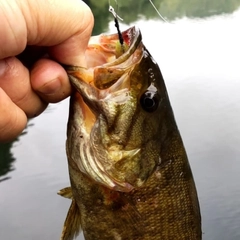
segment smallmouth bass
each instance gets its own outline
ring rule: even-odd
[[[117,34],[96,36],[91,38],[86,55],[88,64],[87,68],[72,66],[67,67],[69,78],[75,90],[71,97],[66,146],[71,186],[60,191],[60,195],[72,199],[72,203],[65,221],[61,240],[72,240],[82,230],[86,240],[202,240],[200,209],[195,185],[182,140],[176,124],[162,75],[157,64],[143,44],[140,29],[133,27],[122,33],[124,44],[119,43]]]

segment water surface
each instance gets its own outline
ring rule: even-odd
[[[158,63],[162,71],[175,115],[188,154],[198,191],[202,215],[204,240],[240,240],[239,226],[240,220],[240,147],[240,73],[239,69],[240,43],[239,29],[240,11],[236,9],[228,12],[224,11],[201,18],[184,17],[180,13],[178,18],[169,18],[171,23],[165,23],[157,19],[144,18],[135,20],[134,24],[140,27],[145,45]],[[17,141],[5,146],[1,145],[0,158],[1,163],[0,180],[0,240],[26,240],[59,239],[60,232],[70,204],[69,200],[60,197],[55,193],[60,189],[69,185],[68,172],[65,151],[66,127],[68,112],[68,99],[58,104],[51,105],[46,112],[37,118],[30,121],[25,133]],[[110,22],[108,26],[108,31],[115,32],[114,23]],[[127,28],[128,24],[122,24],[121,29]],[[79,239],[83,239],[82,235]]]

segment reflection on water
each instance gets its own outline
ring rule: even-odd
[[[239,60],[240,50],[239,46],[240,38],[238,32],[240,17],[240,9],[231,14],[211,17],[204,19],[177,19],[171,24],[164,23],[160,20],[139,20],[135,23],[141,28],[144,43],[159,64],[165,80],[175,114],[189,157],[198,190],[203,221],[203,240],[240,240],[239,228],[240,216],[239,204],[240,194],[240,186],[239,182],[240,164],[239,160],[240,152],[239,146],[240,142],[240,96],[239,92],[240,84]],[[55,193],[60,189],[69,185],[65,150],[66,128],[68,109],[68,99],[56,105],[48,112],[31,121],[35,126],[28,129],[28,133],[20,137],[10,151],[11,144],[5,147],[0,153],[8,156],[0,167],[2,178],[8,177],[7,170],[17,169],[11,173],[11,179],[0,182],[0,240],[26,240],[59,239],[62,225],[69,207],[70,201],[60,197]],[[185,5],[185,15],[191,16],[198,1],[175,1],[158,1],[163,13],[165,5],[171,3],[172,8],[168,7],[169,13],[163,14],[169,19],[175,8],[178,17],[184,15],[184,10],[178,10],[181,4]],[[239,6],[239,1],[201,1],[198,11],[205,8],[206,12],[214,12],[212,6],[218,6],[216,13],[224,12],[231,12]],[[97,22],[104,22],[106,31],[109,27],[104,15],[99,9]],[[136,1],[128,1],[138,9]],[[121,9],[121,17],[125,19],[125,15]],[[109,28],[114,32],[114,23]],[[118,5],[128,2],[121,0]],[[160,29],[153,33],[152,29]],[[96,11],[96,5],[98,1],[94,1]],[[135,15],[131,12],[126,15]]]
[[[7,180],[11,178],[10,176],[5,176],[9,173],[8,172],[15,170],[14,163],[15,159],[11,150],[11,149],[18,140],[19,142],[19,138],[16,138],[15,140],[9,143],[0,143],[0,182]],[[23,132],[22,132],[21,136],[27,134],[27,129],[33,125],[28,122],[27,126]]]
[[[10,178],[9,176],[5,176],[7,173],[14,170],[13,163],[15,160],[12,153],[11,152],[12,143],[7,143],[3,144],[0,144],[0,182],[4,181]]]

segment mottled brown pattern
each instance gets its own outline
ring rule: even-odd
[[[115,192],[100,186],[79,172],[78,168],[70,163],[69,169],[71,176],[71,183],[73,191],[73,195],[78,204],[81,214],[81,220],[85,238],[87,240],[101,239],[104,240],[111,239],[158,240],[201,240],[201,222],[198,201],[191,171],[188,164],[181,140],[177,131],[177,136],[172,136],[175,138],[168,142],[173,146],[166,146],[163,155],[164,166],[155,171],[142,188],[136,189],[129,193]],[[172,149],[171,153],[166,149]]]
[[[117,191],[100,184],[89,175],[81,172],[77,164],[79,160],[79,145],[83,140],[84,122],[84,104],[79,93],[74,93],[71,99],[68,129],[67,149],[69,169],[73,198],[80,215],[81,226],[86,240],[202,240],[200,211],[196,189],[182,140],[176,125],[162,76],[159,68],[142,44],[142,56],[140,60],[128,75],[129,90],[133,97],[131,119],[128,115],[128,111],[122,109],[128,105],[115,108],[116,114],[111,127],[105,131],[109,139],[117,139],[117,133],[121,134],[124,140],[121,144],[123,149],[139,146],[141,147],[141,155],[128,162],[120,162],[116,168],[119,169],[119,174],[125,171],[130,171],[129,175],[122,175],[129,182],[135,187],[130,192],[124,191]],[[139,100],[142,93],[148,88],[151,83],[156,88],[160,97],[160,103],[155,112],[147,112],[142,109]],[[74,227],[70,227],[71,217],[67,216],[69,220],[65,222],[65,231],[74,232]],[[62,237],[63,240],[72,240],[72,233],[70,237]],[[127,127],[127,131],[121,130],[122,124]],[[87,96],[83,96],[84,100],[88,105]],[[110,173],[117,175],[116,170]],[[98,116],[95,109],[96,120]]]

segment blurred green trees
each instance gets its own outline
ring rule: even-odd
[[[231,13],[238,9],[240,5],[240,0],[152,0],[155,5],[162,15],[169,21],[171,21],[177,18],[181,18],[185,16],[191,18],[200,18],[209,17],[214,15],[225,14]],[[117,8],[115,0],[111,0],[110,3],[118,14],[120,16],[124,19],[124,23],[129,24],[135,21],[140,18],[150,19],[155,18],[159,18],[160,19],[156,12],[148,0],[118,0],[118,10]],[[99,34],[108,30],[108,22],[114,19],[108,11],[109,5],[109,0],[85,0],[92,10],[95,18],[95,25],[93,35]]]

